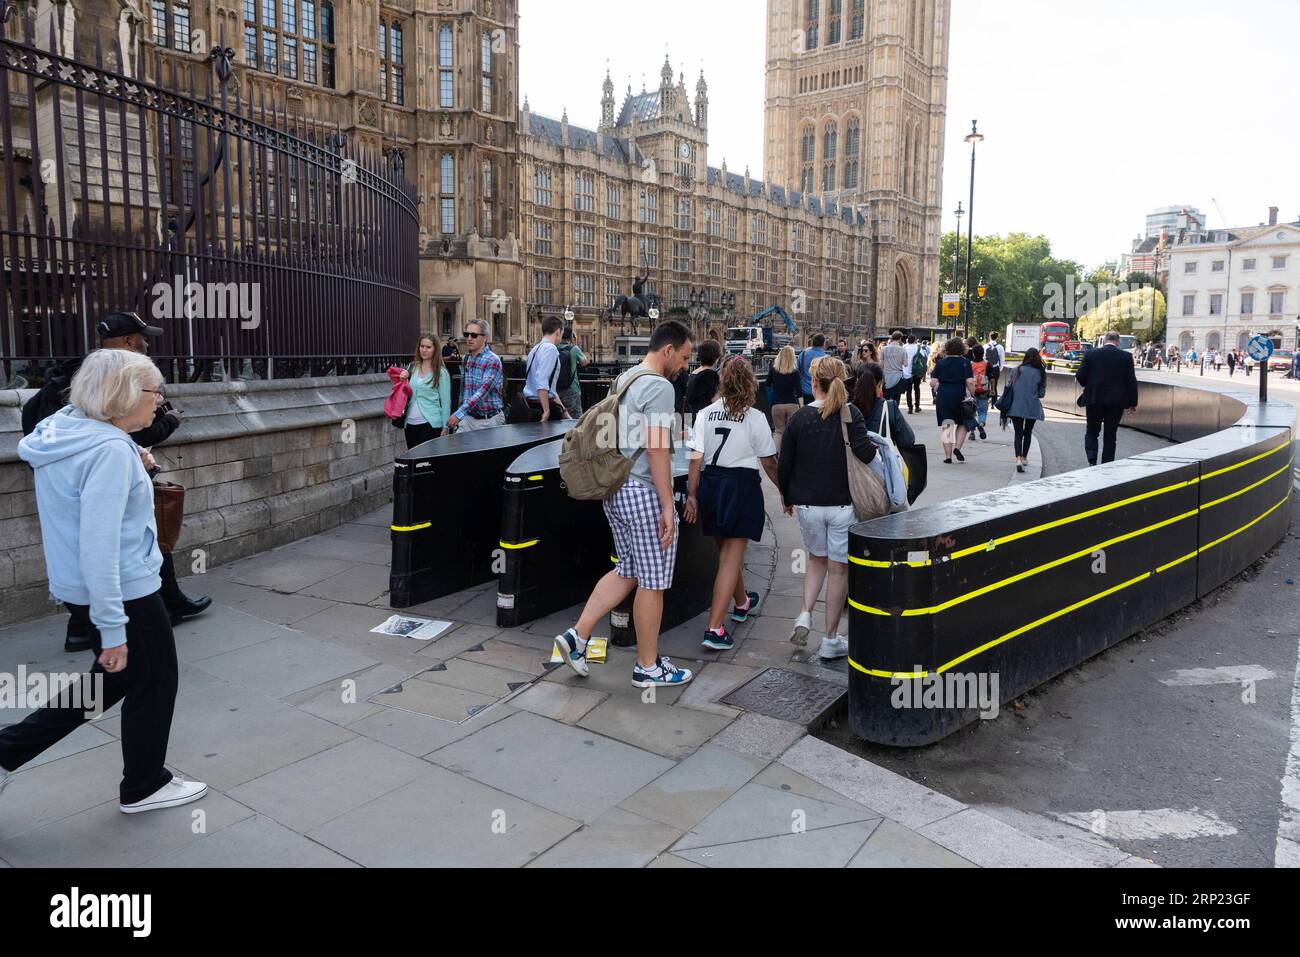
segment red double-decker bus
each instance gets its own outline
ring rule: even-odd
[[[1065,351],[1065,345],[1071,338],[1071,331],[1069,323],[1057,321],[1040,324],[1040,351],[1043,356],[1056,356]]]

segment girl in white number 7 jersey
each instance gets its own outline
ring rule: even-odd
[[[703,533],[716,539],[720,554],[709,620],[702,644],[717,651],[733,648],[733,640],[725,625],[729,606],[733,622],[743,622],[756,611],[759,593],[745,591],[742,571],[748,540],[761,540],[765,515],[759,467],[777,484],[776,447],[765,415],[753,408],[758,382],[748,361],[738,355],[725,360],[720,373],[719,397],[697,414],[688,443],[691,454],[688,497],[684,517],[687,522],[701,521]]]

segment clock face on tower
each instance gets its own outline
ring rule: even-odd
[[[691,148],[688,143],[682,142],[680,149],[680,154],[683,160],[689,159],[691,155]]]

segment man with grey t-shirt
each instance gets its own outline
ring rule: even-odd
[[[689,329],[679,321],[667,320],[654,329],[644,363],[618,377],[615,388],[639,374],[619,400],[618,427],[620,453],[635,461],[626,483],[603,502],[619,563],[597,583],[576,625],[554,639],[569,665],[581,676],[589,674],[584,652],[594,627],[636,588],[633,611],[637,641],[637,660],[631,680],[636,688],[686,684],[693,675],[658,654],[658,635],[662,617],[664,592],[671,586],[677,550],[678,518],[672,490],[672,435],[675,428],[675,392],[670,380],[688,365],[693,345]]]

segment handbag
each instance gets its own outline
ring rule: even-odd
[[[1009,414],[1014,400],[1014,383],[1018,377],[1018,373],[1012,373],[1004,387],[997,401],[995,406],[998,411],[1005,415]]]
[[[882,400],[884,405],[882,416],[881,433],[868,433],[877,449],[877,454],[869,466],[881,480],[885,488],[889,501],[889,514],[908,510],[909,504],[906,465],[890,433],[890,400]]]
[[[852,421],[852,414],[849,405],[841,407],[841,426],[847,465],[847,475],[854,512],[859,521],[865,521],[889,514],[891,506],[884,484],[868,464],[861,462],[852,451],[848,430],[848,426]]]
[[[973,397],[967,396],[962,403],[960,409],[963,421],[971,420],[975,417],[977,409],[976,403]]]
[[[524,394],[531,370],[532,359],[526,365],[525,377],[523,382],[515,393],[510,403],[506,419],[507,424],[516,424],[532,422],[537,420]]]
[[[183,519],[185,488],[175,483],[153,480],[154,504],[157,546],[162,553],[169,554],[173,551],[180,534]]]

